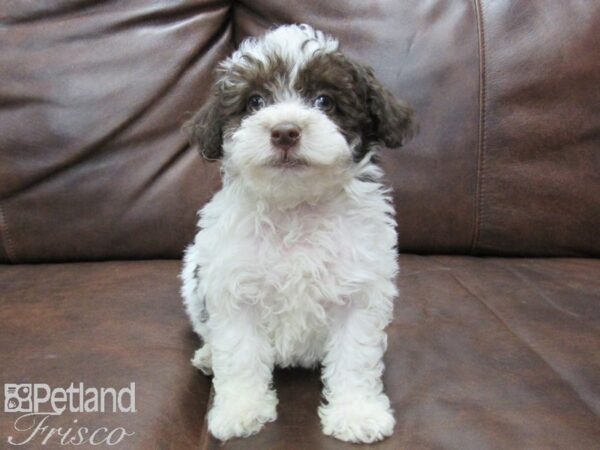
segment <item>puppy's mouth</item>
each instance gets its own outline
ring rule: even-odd
[[[275,158],[270,161],[269,166],[280,169],[293,169],[298,170],[309,166],[307,161],[303,159],[285,152],[280,156]]]

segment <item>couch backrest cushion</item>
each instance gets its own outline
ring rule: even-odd
[[[9,259],[15,262],[120,258],[176,257],[193,233],[196,211],[218,184],[218,167],[202,165],[179,128],[187,115],[204,101],[213,66],[231,51],[232,28],[228,19],[230,4],[205,0],[178,2],[140,0],[120,2],[60,1],[54,2],[4,2],[0,28],[0,185],[2,246]]]
[[[204,102],[212,79],[212,69],[243,37],[259,34],[274,23],[305,22],[338,36],[347,52],[373,66],[378,77],[399,96],[414,105],[421,133],[400,151],[384,150],[383,163],[396,194],[401,250],[416,252],[545,255],[600,255],[600,59],[600,4],[596,2],[563,2],[559,0],[469,1],[327,1],[282,2],[271,0],[239,2],[138,0],[118,3],[64,2],[16,2],[0,10],[0,260],[14,262],[130,258],[177,257],[194,234],[196,210],[218,189],[218,165],[202,163],[180,130],[181,122]]]

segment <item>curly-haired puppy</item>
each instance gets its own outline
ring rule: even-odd
[[[397,293],[394,280],[398,269],[394,213],[389,190],[381,184],[382,172],[373,159],[380,146],[399,147],[411,128],[411,109],[396,100],[375,78],[371,70],[340,53],[336,39],[303,24],[278,27],[260,38],[244,40],[239,49],[217,67],[217,79],[207,105],[186,125],[193,141],[207,160],[221,160],[223,188],[200,210],[199,232],[185,253],[182,291],[188,314],[203,343],[191,361],[206,374],[214,374],[215,399],[208,415],[209,430],[220,440],[257,433],[265,423],[276,420],[277,397],[272,385],[273,367],[322,367],[324,403],[318,408],[323,432],[347,442],[374,442],[392,434],[395,420],[381,381],[387,337],[384,330],[392,317],[393,300]]]

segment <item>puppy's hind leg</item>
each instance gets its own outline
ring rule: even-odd
[[[193,366],[202,371],[204,374],[209,376],[213,374],[212,367],[212,352],[210,344],[204,342],[203,346],[198,349],[191,360]]]
[[[190,246],[187,250],[184,259],[184,264],[181,276],[183,283],[181,291],[184,301],[186,311],[191,321],[194,331],[200,336],[203,341],[203,345],[195,352],[194,356],[191,360],[193,366],[199,369],[207,375],[212,375],[212,353],[210,344],[208,339],[209,331],[207,325],[209,316],[204,295],[200,294],[200,266],[194,259],[194,246]]]
[[[193,366],[197,368],[207,375],[212,375],[212,351],[209,337],[210,333],[208,326],[207,327],[208,315],[203,317],[202,313],[206,309],[202,309],[200,313],[201,317],[192,318],[192,322],[194,330],[202,340],[202,345],[195,353],[191,361]]]
[[[203,342],[200,348],[197,349],[191,361],[192,365],[203,372],[205,374],[209,376],[213,374],[212,367],[212,349],[209,336],[210,336],[210,331],[207,325],[206,319],[201,321],[199,320],[193,321],[193,326],[194,330],[199,336]]]

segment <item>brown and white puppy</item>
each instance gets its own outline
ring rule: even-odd
[[[210,431],[220,440],[257,433],[264,423],[276,419],[277,398],[272,386],[272,371],[275,366],[323,367],[324,399],[319,411],[324,433],[352,442],[374,442],[392,434],[394,425],[393,413],[381,381],[386,340],[385,327],[391,321],[397,268],[395,220],[389,190],[381,184],[382,170],[372,161],[380,146],[399,147],[411,131],[411,110],[392,96],[375,78],[371,70],[340,53],[335,39],[304,24],[278,27],[260,38],[245,40],[234,54],[219,65],[216,80],[209,102],[186,126],[205,159],[222,161],[223,187],[200,212],[199,233],[186,251],[182,276],[184,301],[194,328],[204,341],[192,362],[206,373],[214,374],[215,399],[208,416]]]

